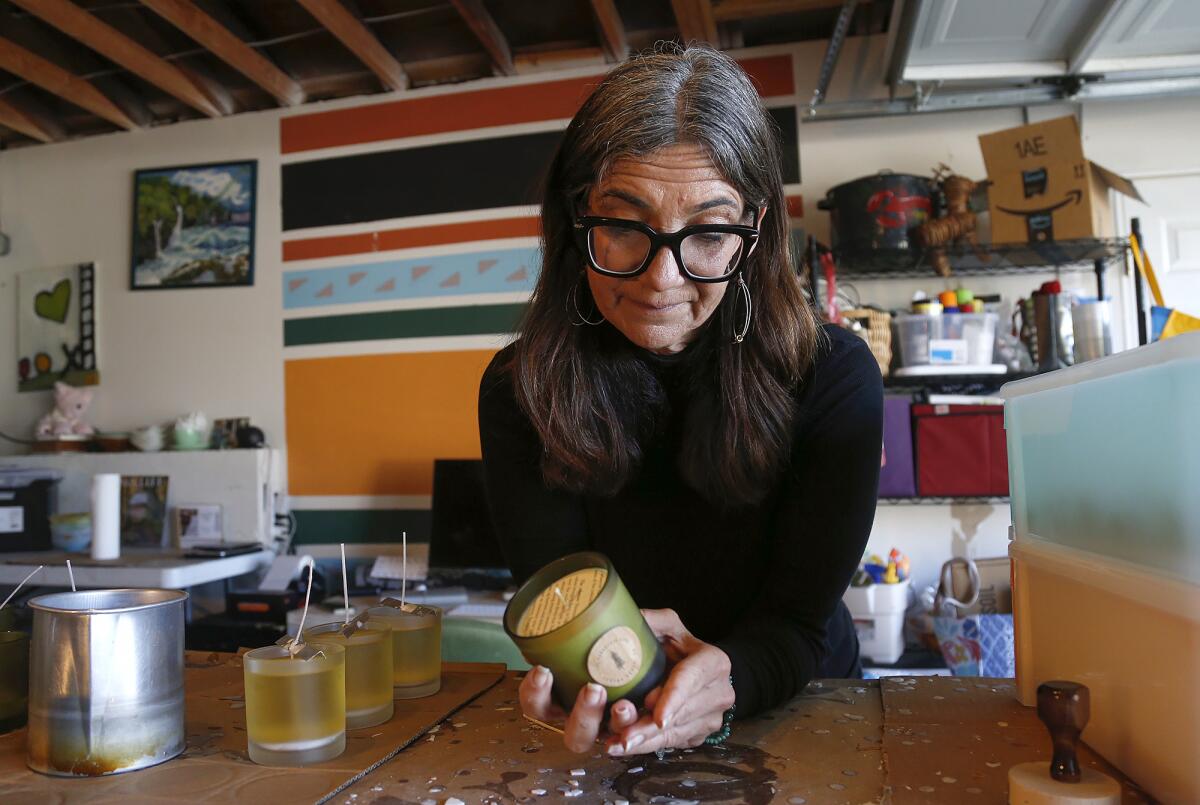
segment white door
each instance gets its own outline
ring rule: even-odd
[[[1200,172],[1132,177],[1147,204],[1119,196],[1118,214],[1122,231],[1128,232],[1131,218],[1139,217],[1144,246],[1159,281],[1165,304],[1193,316],[1200,317]],[[1125,347],[1136,346],[1137,330],[1133,312],[1134,300],[1131,281],[1122,282],[1125,318]],[[1153,303],[1148,285],[1146,289],[1146,304],[1148,309]]]

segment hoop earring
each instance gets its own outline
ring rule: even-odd
[[[737,286],[734,293],[745,297],[745,316],[740,331],[735,331],[733,337],[733,341],[736,345],[742,343],[750,328],[752,312],[752,303],[750,293],[748,288],[743,278],[739,273]],[[734,307],[736,311],[737,300],[735,295]]]
[[[582,314],[579,308],[577,298],[577,294],[580,282],[577,280],[576,284],[574,285],[570,296],[571,304],[574,313],[574,317],[571,316],[572,309],[568,309],[568,320],[574,326],[580,326],[585,325],[594,326],[598,326],[606,322],[602,314],[597,322],[590,320]],[[581,275],[581,279],[586,275]]]

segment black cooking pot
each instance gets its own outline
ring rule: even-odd
[[[843,253],[866,252],[879,249],[906,249],[916,245],[914,230],[934,215],[934,181],[925,177],[881,171],[876,175],[861,178],[833,187],[816,206],[831,213],[831,238],[833,249]]]

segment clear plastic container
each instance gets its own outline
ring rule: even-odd
[[[943,316],[900,313],[894,319],[901,364],[905,366],[929,365],[930,361],[930,340],[943,338]]]
[[[1013,521],[1017,537],[1031,537],[1132,563],[1164,576],[1200,584],[1200,335],[1195,332],[1002,387],[1005,409]]]
[[[942,338],[966,341],[967,349],[967,364],[977,366],[992,364],[998,315],[992,311],[982,313],[954,313],[943,315]]]

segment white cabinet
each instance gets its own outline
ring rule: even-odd
[[[23,467],[56,469],[65,476],[57,486],[57,512],[90,512],[90,489],[92,476],[99,473],[118,473],[124,475],[169,476],[168,506],[186,503],[213,503],[222,505],[224,538],[229,542],[270,542],[277,493],[286,493],[285,458],[281,450],[263,449],[107,453],[74,453],[50,455],[7,456],[0,459],[0,468]]]

